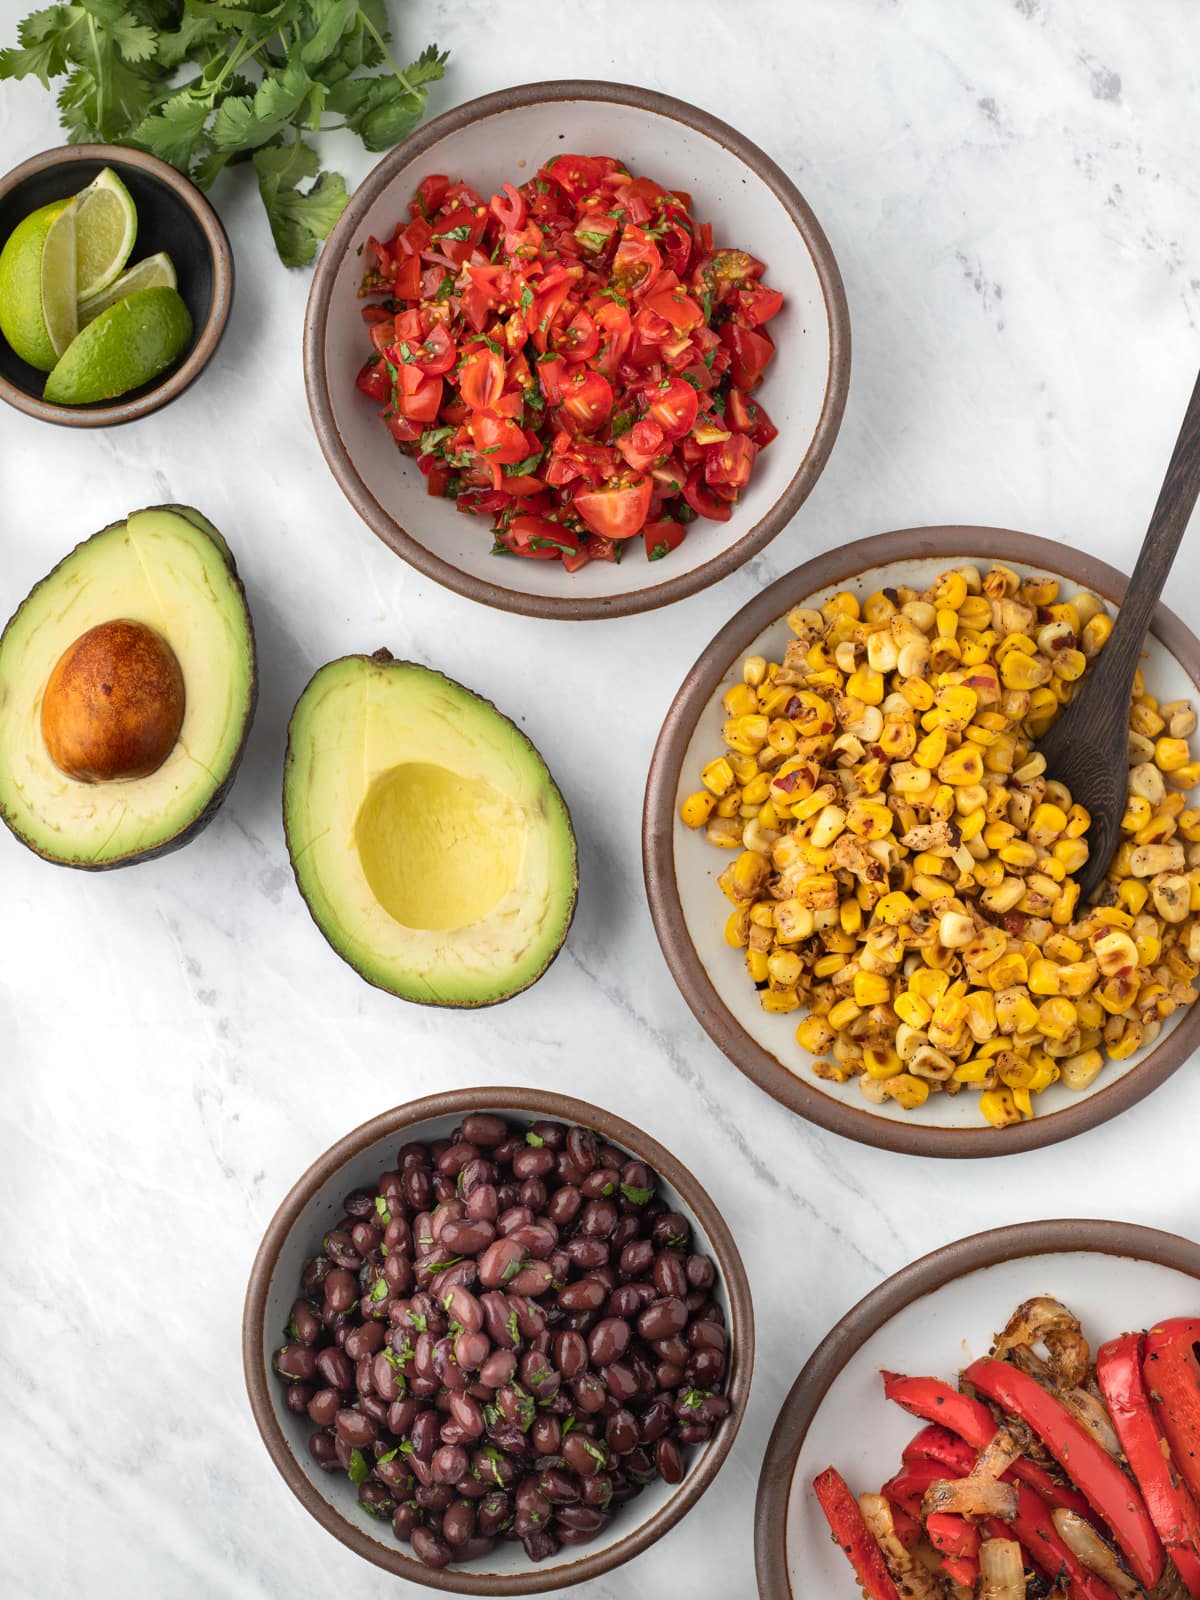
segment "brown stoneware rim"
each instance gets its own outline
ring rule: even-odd
[[[78,144],[53,148],[29,159],[0,178],[0,199],[24,180],[46,171],[82,162],[133,167],[170,189],[191,213],[201,229],[211,257],[213,280],[212,300],[206,322],[196,331],[194,343],[187,357],[161,384],[129,401],[85,407],[56,406],[30,394],[0,375],[0,398],[36,419],[71,427],[94,428],[113,426],[129,422],[158,410],[178,397],[195,381],[214,354],[224,332],[231,309],[234,286],[234,264],[228,237],[214,209],[198,188],[180,172],[158,158],[134,148],[108,144]]]
[[[828,1097],[805,1076],[792,1073],[745,1032],[719,996],[689,936],[680,903],[674,863],[675,800],[683,759],[697,721],[731,668],[756,636],[803,598],[888,563],[934,558],[990,558],[1032,571],[1049,570],[1067,576],[1118,605],[1125,594],[1127,577],[1099,558],[1057,542],[1013,530],[969,525],[939,525],[886,532],[820,554],[763,590],[725,625],[689,671],[667,714],[651,760],[643,810],[643,865],[651,914],[662,951],[684,999],[711,1039],[746,1076],[791,1110],[822,1127],[858,1142],[904,1154],[964,1158],[1000,1156],[1047,1146],[1097,1126],[1136,1104],[1169,1078],[1200,1045],[1200,1005],[1190,1008],[1137,1068],[1076,1103],[1008,1129],[934,1127],[913,1118],[890,1120]],[[1151,632],[1200,686],[1200,641],[1171,610],[1159,603]]]
[[[304,327],[304,367],[309,406],[319,443],[335,479],[360,516],[385,544],[420,572],[453,591],[491,607],[544,618],[584,621],[650,611],[702,590],[737,569],[767,545],[797,513],[822,472],[840,427],[849,385],[851,346],[849,312],[842,280],[830,243],[809,204],[782,168],[741,133],[709,113],[680,100],[649,89],[612,82],[571,79],[521,85],[471,100],[433,119],[387,155],[359,186],[323,249],[312,282]],[[357,470],[334,420],[325,357],[327,320],[336,273],[368,209],[402,169],[445,136],[471,124],[522,106],[592,100],[630,106],[675,120],[719,143],[742,161],[770,188],[791,218],[813,260],[824,300],[830,335],[830,362],[821,414],[808,450],[780,498],[751,529],[700,567],[673,579],[609,598],[535,594],[476,577],[443,560],[405,530],[375,498]]]
[[[492,1596],[539,1594],[597,1578],[635,1557],[664,1536],[699,1500],[726,1460],[745,1414],[754,1362],[754,1316],[748,1278],[734,1238],[712,1199],[685,1165],[652,1137],[611,1112],[572,1097],[523,1087],[481,1087],[449,1091],[421,1098],[376,1116],[335,1143],[310,1166],[285,1197],[267,1228],[251,1270],[243,1314],[242,1339],[244,1373],[253,1417],[276,1468],[309,1513],[327,1530],[358,1555],[389,1572],[444,1592]],[[378,1544],[321,1498],[300,1469],[276,1419],[270,1396],[273,1379],[263,1361],[265,1312],[278,1256],[287,1236],[313,1195],[346,1163],[381,1139],[404,1135],[417,1124],[448,1116],[458,1118],[478,1109],[514,1116],[528,1115],[582,1123],[649,1164],[673,1187],[699,1221],[710,1241],[730,1308],[731,1362],[727,1390],[731,1410],[669,1500],[645,1522],[632,1521],[629,1532],[612,1546],[546,1571],[531,1564],[526,1572],[500,1575],[475,1572],[470,1566],[436,1571],[402,1550]]]
[[[760,1600],[807,1600],[793,1591],[787,1573],[786,1520],[795,1466],[809,1429],[835,1379],[860,1346],[912,1303],[968,1274],[1009,1261],[1046,1254],[1090,1252],[1150,1262],[1200,1279],[1200,1245],[1179,1235],[1126,1222],[1083,1219],[1049,1219],[1008,1226],[972,1235],[944,1246],[906,1266],[869,1293],[835,1324],[813,1353],[789,1391],[772,1432],[760,1472],[755,1510],[755,1557]]]

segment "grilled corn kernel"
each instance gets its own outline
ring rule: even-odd
[[[999,849],[998,856],[1007,865],[1020,870],[1026,870],[1035,866],[1038,858],[1038,853],[1034,846],[1022,840],[1014,839]]]
[[[893,826],[893,816],[889,808],[882,803],[869,801],[854,801],[846,814],[846,825],[852,833],[861,838],[870,839],[880,839],[891,833]]]
[[[829,1025],[827,1019],[811,1014],[796,1027],[796,1040],[801,1046],[815,1055],[823,1054],[834,1042],[834,1031]]]
[[[745,683],[753,687],[757,687],[763,683],[767,675],[767,663],[762,656],[750,656],[743,662],[743,679]]]
[[[969,945],[974,937],[974,925],[969,917],[961,913],[948,911],[941,916],[938,925],[938,937],[941,944],[948,949],[958,949]]]
[[[932,1006],[918,994],[910,990],[907,990],[893,1001],[893,1008],[904,1023],[915,1029],[921,1030],[925,1028],[933,1014]]]
[[[1151,895],[1156,912],[1169,924],[1182,923],[1186,918],[1190,909],[1192,886],[1188,878],[1180,874],[1167,872],[1155,876],[1151,881]]]
[[[1088,858],[1089,852],[1087,845],[1081,838],[1059,839],[1052,847],[1053,858],[1061,863],[1067,873],[1074,873],[1082,867]]]
[[[1057,997],[1047,999],[1037,1010],[1037,1026],[1044,1036],[1055,1040],[1065,1039],[1078,1025],[1078,1015],[1076,1007],[1066,998]]]
[[[771,982],[785,988],[795,987],[802,975],[803,967],[800,957],[792,950],[778,949],[771,952],[768,958],[768,974]]]
[[[681,805],[680,814],[682,821],[690,828],[695,829],[704,825],[712,814],[715,804],[715,799],[712,793],[704,791],[697,791],[686,798]]]
[[[729,748],[743,754],[757,754],[766,743],[770,726],[768,717],[760,713],[733,716],[723,724],[722,738]]]
[[[891,986],[888,980],[880,975],[860,970],[854,977],[853,993],[855,1004],[865,1011],[876,1005],[886,1004],[891,999]]]
[[[1186,865],[1184,848],[1177,840],[1162,844],[1150,844],[1139,846],[1130,852],[1128,863],[1129,869],[1133,876],[1140,878],[1152,877],[1163,872],[1177,872]]]
[[[744,948],[748,941],[750,921],[749,908],[742,907],[734,911],[730,916],[725,927],[725,938],[727,943],[734,948]]]
[[[984,761],[977,747],[972,744],[965,744],[943,756],[937,767],[937,774],[941,782],[953,786],[979,784],[984,772]]]
[[[1102,612],[1095,615],[1084,624],[1080,638],[1083,652],[1089,659],[1100,651],[1112,633],[1113,625],[1112,619]]]
[[[1089,1049],[1079,1054],[1068,1057],[1059,1063],[1061,1081],[1072,1090],[1081,1091],[1089,1087],[1101,1070],[1103,1063],[1103,1057],[1098,1049]]]
[[[787,1014],[798,1009],[801,1003],[795,989],[768,989],[761,992],[760,1001],[762,1008],[766,1011],[778,1014]]]
[[[1167,782],[1180,791],[1185,792],[1195,788],[1200,782],[1200,762],[1189,761],[1169,771],[1167,775]]]
[[[1007,1088],[1002,1088],[985,1091],[980,1095],[979,1107],[982,1115],[993,1127],[1004,1128],[1018,1124],[1022,1118],[1015,1103],[1012,1092]]]
[[[867,1046],[863,1052],[863,1063],[865,1071],[870,1077],[881,1080],[891,1078],[902,1071],[902,1065],[898,1052],[887,1046]]]
[[[734,773],[729,761],[723,757],[708,763],[701,772],[701,781],[711,794],[719,798],[728,793],[734,785]]]
[[[942,727],[934,730],[919,741],[916,747],[913,758],[916,765],[931,770],[936,769],[946,753],[948,739],[946,732]]]
[[[818,980],[830,977],[839,972],[847,963],[845,955],[838,953],[831,953],[818,958],[814,965],[814,975]]]
[[[862,1008],[851,998],[847,998],[840,1001],[831,1008],[828,1014],[829,1025],[837,1031],[841,1031],[855,1021],[862,1015]]]
[[[1045,958],[1038,958],[1030,962],[1027,983],[1032,994],[1051,997],[1056,996],[1060,993],[1060,966],[1055,962]]]
[[[907,1073],[900,1073],[887,1079],[883,1085],[888,1095],[905,1109],[914,1109],[924,1104],[930,1093],[929,1084]]]
[[[734,718],[758,712],[759,708],[758,698],[751,686],[744,682],[733,686],[723,695],[722,704],[728,716]]]

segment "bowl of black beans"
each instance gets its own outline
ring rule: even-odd
[[[641,1131],[600,1108],[548,1092],[509,1088],[455,1091],[412,1102],[357,1128],[317,1160],[287,1195],[268,1228],[251,1272],[243,1326],[243,1355],[251,1406],[266,1447],[287,1484],[324,1528],[380,1568],[447,1592],[492,1595],[537,1594],[597,1577],[637,1555],[676,1524],[710,1484],[728,1455],[745,1409],[753,1364],[753,1312],[744,1266],[728,1228],[703,1188],[676,1158]]]

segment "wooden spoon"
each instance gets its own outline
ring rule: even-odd
[[[1074,801],[1090,812],[1089,859],[1075,875],[1081,884],[1080,899],[1084,902],[1101,882],[1120,840],[1120,822],[1127,805],[1129,713],[1133,681],[1149,625],[1200,490],[1200,380],[1198,376],[1164,479],[1160,493],[1111,635],[1075,697],[1037,746],[1047,764],[1047,775],[1066,785]]]

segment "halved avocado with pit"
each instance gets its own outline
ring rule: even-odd
[[[317,924],[334,950],[369,982],[403,998],[430,1005],[476,1007],[502,1002],[535,982],[560,950],[573,916],[577,887],[576,846],[567,807],[540,754],[514,724],[487,701],[439,672],[380,653],[344,657],[320,668],[300,697],[290,723],[284,782],[284,824],[296,881]]]
[[[81,543],[29,594],[0,637],[0,817],[29,849],[59,864],[96,870],[131,864],[179,848],[210,821],[232,782],[253,716],[258,691],[253,628],[236,566],[225,539],[191,507],[159,506],[134,513]]]

